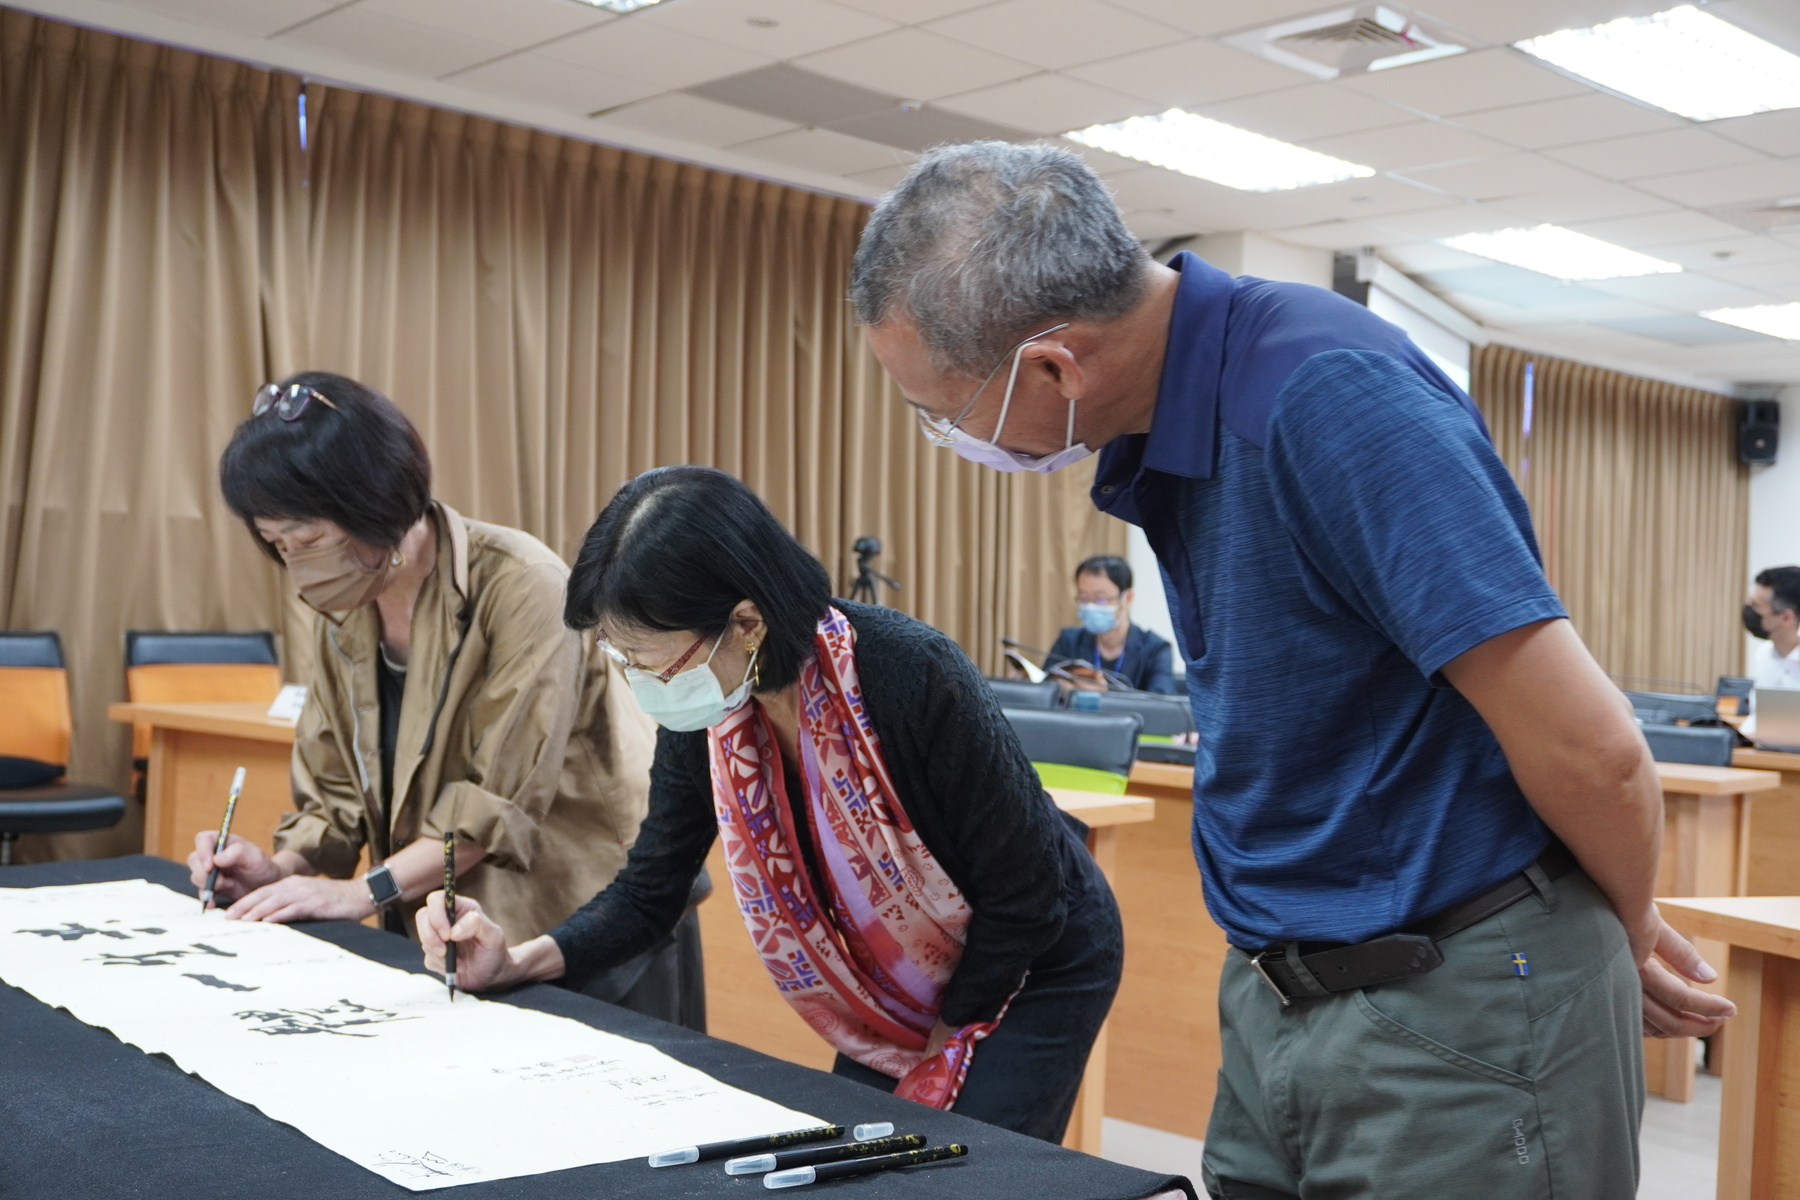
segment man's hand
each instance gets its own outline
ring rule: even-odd
[[[229,919],[283,923],[305,920],[361,920],[376,911],[367,886],[361,879],[338,880],[315,876],[293,874],[254,890],[231,906],[225,914]]]
[[[1702,984],[1714,982],[1719,976],[1688,940],[1668,925],[1653,904],[1647,917],[1632,931],[1631,946],[1644,988],[1643,1021],[1645,1036],[1674,1038],[1711,1035],[1721,1029],[1726,1019],[1736,1014],[1735,1005],[1726,998],[1691,986],[1683,978]]]
[[[1474,706],[1497,738],[1517,783],[1540,818],[1559,836],[1610,902],[1626,930],[1643,985],[1643,1027],[1651,1036],[1693,1036],[1714,1033],[1736,1010],[1728,999],[1695,989],[1688,981],[1709,983],[1718,977],[1687,941],[1664,923],[1653,902],[1664,821],[1664,804],[1654,763],[1625,698],[1600,668],[1566,619],[1526,625],[1480,644],[1444,666],[1443,675]]]
[[[196,834],[195,849],[187,858],[191,881],[197,889],[203,889],[213,866],[218,866],[219,876],[215,889],[215,904],[235,899],[282,878],[281,868],[256,845],[241,837],[230,837],[226,845],[215,854],[217,831],[207,830]]]

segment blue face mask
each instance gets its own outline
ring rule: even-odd
[[[1117,622],[1116,605],[1094,604],[1078,604],[1078,617],[1083,628],[1088,632],[1097,636],[1109,632],[1115,628]]]

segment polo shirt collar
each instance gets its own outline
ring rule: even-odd
[[[1150,434],[1130,435],[1113,440],[1101,452],[1094,498],[1106,510],[1148,470],[1204,480],[1212,476],[1216,457],[1220,391],[1227,325],[1233,290],[1232,276],[1188,252],[1181,252],[1167,264],[1179,274]]]

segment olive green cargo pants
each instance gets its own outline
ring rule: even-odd
[[[1623,927],[1588,876],[1578,871],[1440,943],[1446,962],[1427,975],[1330,997],[1296,999],[1285,1009],[1240,951],[1229,953],[1219,989],[1223,1063],[1204,1151],[1204,1183],[1215,1200],[1455,1200],[1631,1200],[1637,1189],[1637,1141],[1644,1093],[1640,986]]]

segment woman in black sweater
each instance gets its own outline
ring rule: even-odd
[[[565,617],[574,628],[591,629],[622,662],[639,702],[661,725],[651,779],[650,810],[624,869],[610,886],[548,935],[508,948],[504,931],[466,901],[452,929],[437,895],[418,918],[429,967],[440,971],[446,937],[459,943],[458,984],[481,991],[533,980],[585,978],[654,944],[676,924],[715,836],[723,836],[739,909],[781,995],[839,1052],[834,1071],[919,1101],[1052,1141],[1061,1139],[1093,1040],[1118,988],[1123,941],[1112,893],[1080,840],[1079,825],[1056,811],[979,673],[947,636],[895,611],[831,599],[827,574],[741,481],[706,467],[655,469],[625,485],[592,526],[571,576]]]

